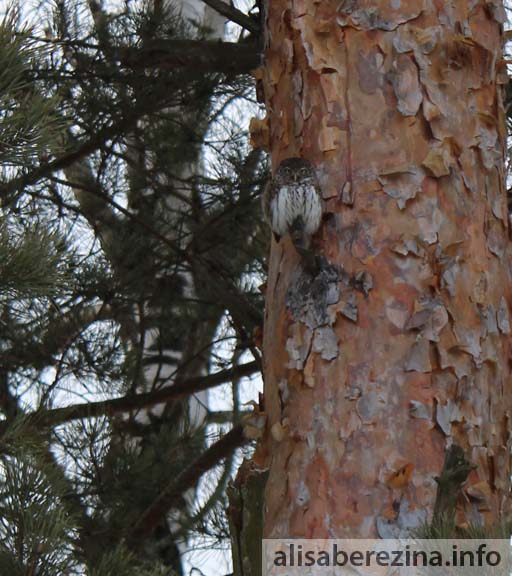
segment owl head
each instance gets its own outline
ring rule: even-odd
[[[297,157],[293,157],[283,160],[280,164],[277,169],[274,179],[280,185],[286,184],[311,183],[317,180],[313,165],[307,160]]]

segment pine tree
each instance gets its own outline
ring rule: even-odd
[[[415,529],[448,516],[458,529],[473,523],[489,528],[507,521],[510,468],[510,361],[510,248],[504,177],[505,118],[500,86],[506,81],[502,51],[504,11],[500,1],[480,6],[460,1],[452,14],[449,7],[410,2],[390,9],[388,3],[320,3],[308,0],[300,5],[284,0],[268,3],[265,61],[261,74],[268,114],[265,126],[274,166],[289,156],[301,156],[315,164],[324,199],[324,223],[314,245],[323,263],[314,277],[304,272],[292,244],[286,238],[272,245],[264,338],[266,435],[253,461],[253,469],[267,472],[264,535],[269,538],[406,537]],[[455,482],[442,468],[453,448],[457,462]]]

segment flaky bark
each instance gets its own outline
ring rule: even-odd
[[[361,1],[274,0],[267,3],[265,64],[261,75],[267,110],[267,124],[255,123],[255,142],[263,145],[267,134],[274,167],[285,157],[300,155],[316,165],[325,204],[325,222],[315,244],[328,263],[312,281],[301,273],[299,260],[287,238],[272,245],[264,339],[265,363],[265,399],[269,431],[256,456],[261,466],[271,465],[266,494],[266,537],[396,536],[432,518],[438,476],[442,469],[446,448],[454,442],[462,447],[469,461],[476,466],[464,487],[466,497],[457,510],[457,525],[476,521],[497,522],[505,512],[510,473],[510,266],[503,165],[504,127],[500,90],[503,9],[500,2]]]

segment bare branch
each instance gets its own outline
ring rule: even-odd
[[[254,20],[241,11],[221,0],[201,0],[206,4],[212,8],[220,14],[224,16],[233,22],[240,25],[243,28],[255,34],[259,34],[260,28]]]

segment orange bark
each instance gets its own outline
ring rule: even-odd
[[[404,514],[417,525],[431,517],[436,489],[434,477],[441,472],[446,446],[458,442],[477,468],[470,476],[462,516],[495,521],[505,513],[510,473],[510,334],[511,274],[503,165],[505,130],[500,94],[503,9],[500,2],[441,2],[386,0],[273,0],[267,2],[265,61],[262,76],[267,112],[266,124],[274,168],[286,157],[303,156],[316,166],[325,204],[325,220],[314,247],[332,265],[307,287],[298,257],[287,237],[272,245],[264,337],[265,404],[268,415],[267,434],[258,452],[259,464],[271,466],[266,495],[265,537],[315,537],[374,536],[400,525]]]

